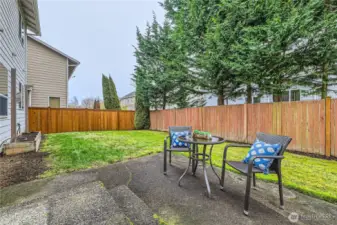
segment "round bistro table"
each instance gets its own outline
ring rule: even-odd
[[[203,166],[203,170],[205,181],[207,188],[208,197],[211,197],[211,192],[206,169],[206,161],[208,161],[209,160],[211,167],[213,171],[220,181],[220,176],[216,173],[212,163],[212,150],[214,145],[224,143],[225,139],[221,137],[215,136],[208,140],[204,139],[194,138],[191,136],[179,136],[178,139],[181,142],[187,143],[192,145],[192,151],[189,152],[189,162],[188,166],[182,175],[179,179],[178,184],[180,187],[180,182],[184,176],[185,176],[191,165],[192,163],[192,173],[194,176],[198,165],[198,162],[201,161]],[[203,150],[199,153],[198,149],[198,145],[203,145]],[[209,154],[206,154],[207,147],[209,144],[210,148]]]

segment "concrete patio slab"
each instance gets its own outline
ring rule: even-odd
[[[99,169],[99,179],[109,188],[125,184],[138,196],[154,211],[170,224],[205,224],[209,225],[222,224],[290,224],[288,219],[253,199],[251,203],[251,213],[249,217],[243,215],[243,194],[235,188],[230,187],[224,192],[219,189],[218,181],[214,174],[209,170],[209,177],[211,182],[212,196],[210,200],[206,195],[206,187],[200,169],[195,177],[189,173],[182,181],[182,185],[180,188],[177,182],[187,165],[187,161],[185,157],[177,156],[173,158],[174,165],[168,168],[168,175],[163,175],[162,170],[163,161],[161,155],[158,155],[150,157],[146,157],[124,163],[116,164]],[[128,174],[129,178],[122,177],[118,174]]]
[[[34,224],[39,225],[44,225],[48,223],[48,202],[49,201],[46,200],[42,201],[26,205],[19,205],[11,208],[3,209],[0,210],[0,224],[7,225],[9,224],[22,225]]]
[[[92,169],[59,176],[52,179],[34,181],[12,186],[0,190],[0,195],[2,200],[0,204],[9,206],[16,212],[20,212],[19,207],[24,211],[31,210],[28,205],[36,207],[42,212],[48,211],[49,219],[46,224],[52,224],[50,218],[62,211],[57,206],[50,208],[43,202],[46,197],[52,195],[59,195],[59,197],[52,197],[54,203],[59,206],[71,206],[72,195],[60,193],[73,188],[77,189],[82,185],[89,185],[93,182],[97,181],[101,182],[99,188],[104,188],[111,192],[118,189],[122,194],[126,187],[130,189],[135,195],[121,195],[119,200],[115,192],[116,201],[126,209],[130,209],[134,207],[128,197],[138,197],[149,207],[148,214],[156,214],[168,224],[204,224],[208,225],[225,224],[336,224],[337,206],[302,194],[292,190],[285,189],[285,211],[278,208],[279,201],[276,185],[258,180],[256,190],[252,189],[251,198],[250,213],[249,217],[243,215],[243,202],[245,186],[245,177],[231,172],[226,173],[224,192],[220,190],[218,180],[210,168],[207,168],[211,185],[212,195],[210,200],[206,195],[206,186],[199,167],[196,176],[192,176],[190,171],[181,182],[182,187],[178,186],[177,182],[187,165],[187,159],[182,156],[173,156],[173,165],[168,167],[168,175],[163,175],[163,168],[162,154],[158,154],[111,165],[96,169]],[[100,198],[97,203],[95,198],[87,197],[86,203],[107,204],[114,201],[113,193],[112,200],[108,197]],[[43,214],[36,218],[32,212],[31,217],[26,217],[27,220],[36,221],[45,221]],[[81,192],[84,199],[91,191]],[[93,210],[90,208],[83,208],[84,211]],[[61,224],[67,221],[55,220]],[[89,222],[91,218],[83,217]],[[80,205],[77,211],[81,214]],[[69,209],[69,216],[73,213]],[[63,203],[56,201],[62,199]],[[14,193],[20,193],[19,197]],[[120,188],[123,184],[125,188]]]
[[[207,169],[212,191],[212,199],[207,198],[206,193],[206,186],[204,182],[202,171],[199,165],[196,176],[192,176],[190,172],[183,178],[181,188],[177,184],[178,180],[187,165],[187,158],[185,157],[174,155],[172,161],[172,166],[168,166],[168,175],[163,175],[163,162],[162,154],[157,154],[159,155],[140,158],[123,163],[114,164],[97,170],[99,178],[108,189],[122,184],[126,184],[135,193],[154,211],[173,224],[285,224],[294,222],[297,224],[325,224],[327,225],[334,224],[337,219],[337,205],[326,202],[300,193],[296,191],[284,188],[285,206],[284,211],[279,208],[278,186],[275,184],[257,180],[257,188],[251,190],[251,195],[250,214],[248,218],[242,214],[245,188],[245,177],[241,175],[228,171],[226,173],[225,186],[224,191],[220,190],[219,182],[209,166]]]
[[[34,225],[38,224],[45,225],[52,225],[93,224],[111,224],[122,225],[129,223],[126,216],[122,212],[117,204],[101,183],[97,182],[94,182],[77,187],[42,199],[37,199],[33,202],[29,202],[0,209],[0,225],[17,224]]]
[[[158,222],[154,219],[154,215],[151,209],[137,196],[126,186],[122,185],[117,187],[110,190],[109,192],[117,203],[123,212],[134,224],[143,225],[156,225]]]

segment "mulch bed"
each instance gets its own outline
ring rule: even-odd
[[[44,159],[48,154],[43,152],[30,152],[28,153],[20,154],[12,156],[8,156],[0,157],[0,188],[8,186],[15,184],[32,180],[36,179],[38,176],[48,169],[46,162]]]
[[[30,133],[24,133],[19,136],[16,138],[16,142],[23,142],[30,141],[34,141],[36,137],[38,134],[38,132],[32,132]]]

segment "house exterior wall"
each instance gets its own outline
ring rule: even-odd
[[[68,95],[68,59],[34,40],[28,37],[28,84],[33,86],[31,97],[31,107],[49,107],[49,97],[60,97],[60,107],[63,108],[67,107]]]
[[[120,100],[120,104],[123,109],[124,107],[128,110],[135,110],[135,96],[127,98],[125,98]]]
[[[23,44],[19,37],[19,30],[20,12],[19,7],[17,1],[11,0],[0,0],[0,66],[3,74],[7,74],[8,96],[8,116],[0,116],[0,143],[5,139],[10,138],[11,132],[11,84],[11,73],[10,75],[11,68],[16,68],[16,73],[17,81],[18,81],[25,85],[27,81],[26,70],[26,42],[27,44],[26,32],[24,32],[23,37]],[[22,132],[25,128],[25,109],[17,109],[17,123],[20,123]],[[14,85],[18,85],[18,83]]]
[[[295,86],[291,88],[290,87],[289,92],[292,90],[300,90],[300,101],[320,100],[321,99],[320,96],[316,95],[307,95],[306,96],[305,91],[309,89],[306,87],[301,87]],[[206,106],[217,106],[217,96],[207,95],[205,96],[206,100]],[[241,97],[231,100],[228,101],[228,105],[232,105],[245,104],[245,102],[246,102],[244,97]],[[271,95],[264,95],[260,97],[260,103],[269,103],[273,102],[273,96]],[[329,96],[332,98],[337,98],[337,94],[336,94],[333,92],[329,92],[328,95]],[[337,91],[337,86],[334,86],[330,88]],[[253,99],[252,102],[253,103],[254,103]],[[257,96],[252,96],[255,97]]]

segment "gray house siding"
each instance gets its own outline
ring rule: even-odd
[[[11,116],[10,107],[11,109],[11,84],[11,77],[10,72],[12,67],[16,69],[17,82],[17,86],[19,81],[22,85],[26,85],[26,42],[27,44],[26,32],[24,32],[23,37],[23,44],[19,36],[19,22],[20,14],[18,5],[17,1],[11,0],[1,0],[0,3],[0,64],[1,76],[7,76],[7,81],[6,82],[8,86],[7,91],[8,89],[7,97],[8,95],[8,112],[7,116],[0,116],[0,142],[5,139],[10,138],[11,132],[10,120]],[[25,128],[25,109],[17,109],[17,123],[20,123],[22,132]],[[6,80],[4,77],[2,79]]]
[[[290,92],[292,90],[300,90],[300,101],[320,100],[321,99],[320,96],[316,95],[306,95],[305,92],[308,88],[304,87],[297,87],[295,86],[288,91]],[[217,104],[217,96],[207,95],[205,96],[206,100],[206,106],[216,106]],[[246,102],[244,97],[240,97],[240,98],[233,99],[228,101],[228,105],[232,105],[243,104]],[[264,95],[260,97],[260,103],[269,103],[273,102],[273,96],[271,95]],[[328,95],[329,96],[332,98],[337,98],[337,94],[336,94],[333,92],[329,92]],[[333,86],[331,89],[337,91],[337,86]],[[254,103],[254,99],[252,99],[252,103]],[[289,95],[290,96],[291,94],[289,92]],[[255,97],[257,96],[252,96]]]
[[[32,85],[31,104],[32,107],[49,107],[49,97],[53,97],[60,98],[60,107],[63,108],[67,107],[68,91],[68,59],[47,47],[36,41],[28,37],[28,85]]]

